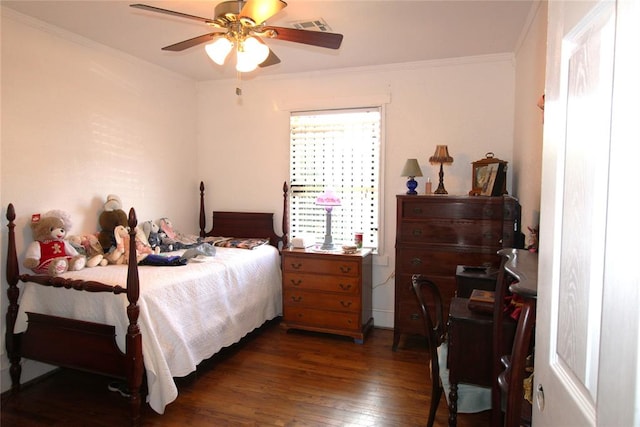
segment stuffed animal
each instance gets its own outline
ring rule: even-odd
[[[117,225],[114,231],[114,235],[116,240],[116,245],[106,256],[106,258],[110,264],[128,264],[129,260],[129,254],[130,238],[129,231],[123,226]],[[148,254],[156,254],[160,252],[159,247],[155,250],[151,248],[147,240],[141,227],[137,225],[135,234],[136,254],[136,258],[138,263],[144,259]]]
[[[107,200],[104,205],[104,211],[100,214],[99,223],[101,230],[98,234],[98,239],[104,253],[109,253],[117,244],[114,232],[115,228],[119,225],[125,227],[128,225],[128,221],[127,214],[122,210],[122,206],[119,196],[111,194],[107,196]]]
[[[192,247],[200,243],[199,237],[194,235],[186,235],[174,230],[173,225],[169,218],[160,218],[160,227],[161,235],[163,235],[162,242],[164,244],[173,246],[174,250]]]
[[[23,265],[37,274],[47,274],[51,276],[56,276],[70,270],[79,270],[85,267],[86,257],[80,254],[65,238],[68,230],[72,225],[69,216],[65,211],[54,210],[41,215],[37,214],[32,216],[31,228],[33,233],[34,242],[30,243],[27,249]]]
[[[90,234],[80,236],[80,235],[69,236],[68,240],[80,254],[85,255],[87,259],[86,267],[104,266],[108,264],[108,262],[105,258],[103,249],[96,235]]]
[[[159,226],[151,220],[143,222],[141,226],[145,236],[151,248],[155,250],[155,248],[160,247],[161,241],[159,231]]]

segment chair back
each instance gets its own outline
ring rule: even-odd
[[[412,276],[412,288],[417,299],[421,311],[427,337],[430,359],[430,369],[432,388],[429,416],[427,426],[432,427],[435,420],[435,415],[443,390],[440,380],[440,368],[438,360],[438,348],[446,339],[445,327],[441,294],[436,284],[422,275],[417,274]]]

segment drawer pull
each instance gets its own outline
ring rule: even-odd
[[[492,217],[494,212],[493,208],[487,207],[485,207],[483,214],[486,217]]]
[[[341,299],[340,303],[344,308],[348,308],[352,305],[352,301],[342,301]]]
[[[302,263],[292,263],[291,266],[293,269],[297,270],[301,268],[302,267]]]
[[[293,302],[294,302],[298,303],[302,301],[302,297],[300,296],[292,296],[291,298]]]
[[[413,209],[413,213],[418,214],[419,214],[423,213],[423,209],[420,207],[414,207]]]
[[[298,280],[292,279],[290,281],[293,286],[300,286],[302,283],[302,279],[296,279]]]
[[[347,291],[351,289],[352,285],[350,284],[344,284],[340,283],[339,286],[342,290]]]
[[[410,319],[413,320],[420,320],[421,318],[420,314],[418,313],[413,313],[410,315]]]
[[[410,262],[413,266],[421,265],[422,264],[422,260],[419,258],[412,258]]]
[[[342,265],[344,266],[340,266],[340,271],[343,273],[349,273],[351,271],[351,267],[350,266],[346,266]]]
[[[413,229],[412,231],[412,235],[415,236],[421,236],[422,234],[422,229]]]

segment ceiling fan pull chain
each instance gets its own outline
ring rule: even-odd
[[[236,87],[235,92],[237,96],[241,96],[242,94],[242,73],[238,71],[236,72],[237,76],[237,83]]]

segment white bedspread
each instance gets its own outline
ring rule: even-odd
[[[197,364],[225,347],[237,342],[249,332],[282,313],[280,264],[278,251],[274,247],[266,245],[252,250],[231,248],[216,248],[216,255],[201,262],[191,262],[186,266],[171,267],[139,266],[140,288],[140,316],[138,321],[142,336],[143,353],[149,391],[148,402],[156,412],[163,413],[166,405],[176,399],[178,393],[173,378],[187,375],[195,370]],[[52,288],[26,283],[21,294],[20,311],[15,331],[22,332],[27,329],[25,310],[88,321],[115,325],[118,345],[124,352],[126,329],[128,325],[126,310],[128,303],[126,295],[99,294]],[[111,265],[67,273],[63,277],[100,281],[107,284],[126,286],[127,265]]]

